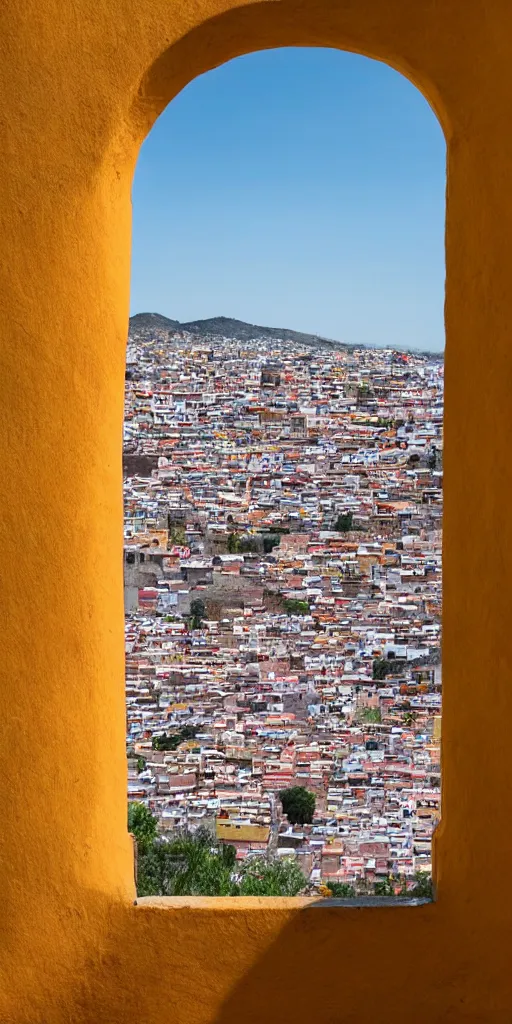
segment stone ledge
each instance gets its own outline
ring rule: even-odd
[[[135,907],[144,909],[181,910],[185,909],[198,910],[241,911],[254,910],[299,910],[333,908],[342,908],[356,910],[368,908],[374,909],[391,908],[410,908],[433,905],[435,901],[427,899],[409,899],[401,897],[365,897],[349,899],[343,899],[307,897],[264,897],[230,896],[222,897],[184,896],[166,897],[139,897],[135,902]]]

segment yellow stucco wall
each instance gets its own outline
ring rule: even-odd
[[[273,0],[234,7],[228,0],[4,0],[0,6],[1,155],[0,168],[0,368],[2,480],[1,609],[0,1021],[12,1024],[126,1024],[233,1024],[275,1021],[418,1024],[435,1021],[509,1022],[512,1012],[512,898],[510,888],[512,761],[508,753],[512,703],[511,659],[506,647],[510,628],[512,561],[508,503],[512,490],[508,411],[512,392],[512,131],[512,6],[508,0]],[[125,824],[126,774],[124,743],[121,450],[124,362],[128,313],[132,174],[141,141],[165,105],[193,77],[248,50],[285,45],[331,45],[385,60],[410,78],[430,101],[444,128],[448,149],[447,229],[443,817],[436,844],[437,904],[416,909],[317,909],[302,901],[190,901],[134,905],[132,854]]]

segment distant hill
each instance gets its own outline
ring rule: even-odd
[[[285,328],[274,328],[246,323],[238,320],[225,317],[218,317],[190,322],[181,324],[182,329],[201,338],[214,337],[225,337],[240,341],[249,341],[258,338],[267,338],[272,341],[280,339],[306,345],[322,343],[328,343],[338,345],[343,344],[338,342],[332,342],[319,336],[300,332]]]
[[[247,342],[257,339],[282,340],[316,348],[318,347],[341,348],[351,352],[357,348],[368,348],[372,346],[342,342],[315,335],[299,332],[286,328],[275,328],[251,324],[227,317],[218,317],[188,322],[180,322],[156,313],[139,313],[130,318],[130,332],[145,334],[153,330],[171,332],[185,332],[196,337],[199,342],[209,340],[227,338],[242,342]],[[443,361],[444,354],[440,352],[416,351],[415,354]],[[401,349],[397,348],[398,351],[412,351]]]
[[[182,329],[180,323],[157,313],[138,313],[131,317],[129,321],[130,329],[139,332],[145,331],[153,329],[168,331]]]
[[[140,313],[130,317],[130,330],[141,333],[153,330],[174,331],[182,331],[196,336],[198,340],[227,338],[242,342],[250,341],[260,337],[270,340],[282,340],[304,345],[328,345],[338,347],[351,348],[355,347],[315,335],[295,331],[285,328],[274,328],[251,324],[227,317],[220,317],[181,323],[157,313]]]

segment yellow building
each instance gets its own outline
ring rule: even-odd
[[[218,839],[228,842],[268,843],[270,832],[270,826],[247,823],[249,824],[218,818],[216,820],[216,835]]]
[[[433,738],[435,742],[439,743],[441,739],[441,722],[442,720],[441,715],[435,715],[434,719]]]
[[[3,0],[0,11],[2,160],[0,164],[2,521],[0,648],[2,655],[0,1021],[12,1024],[259,1024],[266,1019],[295,1024],[339,1022],[505,1024],[512,1015],[512,898],[507,880],[512,849],[510,726],[512,715],[511,661],[505,643],[510,630],[512,561],[508,499],[512,489],[509,426],[512,385],[512,6],[509,0],[207,0]],[[141,143],[168,102],[196,76],[245,52],[286,45],[336,47],[383,60],[409,78],[426,97],[440,120],[447,142],[446,273],[446,369],[443,659],[443,803],[433,858],[438,900],[429,906],[322,910],[306,899],[143,900],[135,904],[133,852],[126,828],[126,765],[124,736],[121,438],[130,276],[131,182]]]

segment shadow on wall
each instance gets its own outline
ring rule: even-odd
[[[333,1024],[431,1024],[435,1021],[465,1021],[482,1024],[488,1019],[489,992],[496,1003],[509,996],[507,943],[495,935],[491,943],[483,928],[457,928],[438,905],[369,908],[319,907],[305,901],[223,898],[212,901],[180,899],[163,906],[147,905],[116,911],[112,932],[88,960],[88,975],[83,979],[81,1000],[70,1009],[72,1019],[108,1024],[258,1024],[265,1022]],[[507,1008],[495,1005],[493,1019],[509,1020]]]

